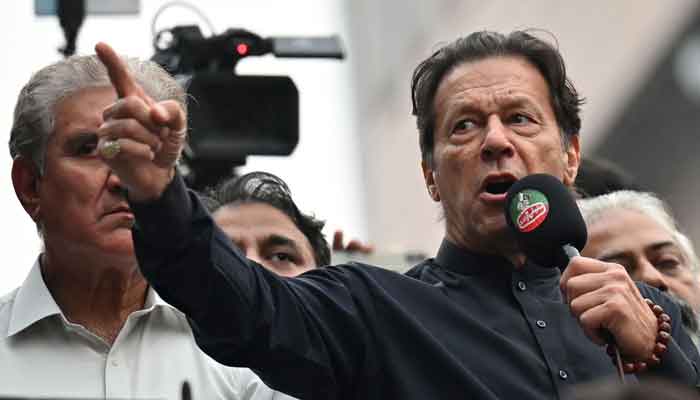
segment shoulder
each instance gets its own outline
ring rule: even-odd
[[[166,328],[172,332],[184,333],[189,336],[191,333],[189,322],[185,314],[169,304],[165,303],[157,304],[151,314],[156,323]]]
[[[379,295],[383,296],[399,291],[403,292],[411,287],[424,284],[418,280],[395,271],[372,265],[354,262],[344,264],[319,268],[307,272],[295,278],[287,278],[283,280],[290,289],[294,291],[298,290],[304,292],[326,293],[333,296],[346,296],[354,298]]]
[[[667,305],[677,306],[676,302],[673,299],[663,292],[643,282],[635,281],[635,283],[643,298],[647,298],[664,307]]]
[[[434,276],[436,267],[434,262],[432,258],[424,261],[416,265],[407,271],[406,271],[404,275],[412,278],[424,281],[428,281],[430,282],[436,279]]]
[[[308,279],[323,279],[342,280],[353,279],[364,276],[375,276],[382,275],[386,273],[391,273],[392,271],[373,265],[353,261],[347,263],[321,267],[310,270],[293,278],[286,278],[290,281],[294,281]]]
[[[369,284],[373,283],[378,284],[386,284],[406,282],[410,283],[415,281],[410,277],[393,270],[373,265],[356,262],[349,262],[349,263],[315,269],[299,276],[303,279],[306,278],[316,279],[321,278],[336,280],[352,284],[360,283]]]

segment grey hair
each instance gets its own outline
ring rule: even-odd
[[[621,209],[635,211],[647,216],[654,220],[671,234],[673,239],[678,246],[693,275],[697,278],[700,273],[700,265],[694,247],[688,237],[681,232],[667,204],[652,193],[627,190],[622,190],[594,197],[576,200],[587,226],[590,226],[600,220],[608,210]]]
[[[673,235],[675,240],[684,256],[686,257],[693,275],[697,278],[700,276],[700,261],[699,261],[693,245],[689,238],[684,234],[676,230]]]
[[[112,86],[106,69],[96,55],[89,56],[74,56],[45,67],[34,74],[20,92],[15,109],[9,144],[11,158],[24,157],[31,160],[43,176],[45,170],[45,158],[47,141],[54,128],[55,114],[55,107],[63,99],[83,89],[94,87]],[[155,63],[150,61],[142,61],[135,58],[123,58],[134,79],[154,101],[175,100],[186,110],[186,96],[183,88],[171,76]]]

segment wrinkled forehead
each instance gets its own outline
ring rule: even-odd
[[[603,211],[598,218],[588,224],[588,239],[592,246],[596,248],[598,253],[605,252],[637,251],[642,252],[652,250],[661,246],[681,250],[673,234],[669,229],[654,218],[638,210],[622,208],[614,208]]]
[[[276,208],[264,203],[256,202],[250,203],[238,203],[225,205],[216,210],[213,214],[214,221],[228,234],[238,237],[246,237],[257,240],[262,240],[268,238],[272,235],[287,237],[302,246],[311,247],[310,243],[306,237],[286,214]]]
[[[53,107],[54,115],[59,111],[66,111],[66,109],[74,108],[74,109],[86,107],[97,102],[106,102],[111,103],[117,100],[117,94],[113,87],[108,82],[106,83],[90,85],[74,89],[75,90],[66,91],[62,96],[58,97]]]
[[[102,115],[105,108],[114,103],[117,98],[116,93],[111,86],[95,86],[80,89],[61,98],[55,105],[53,109],[54,121],[52,132],[50,132],[51,136],[61,136],[83,130],[95,130],[103,121]]]
[[[512,103],[533,102],[545,109],[552,110],[548,85],[538,69],[523,57],[509,56],[495,56],[472,61],[466,61],[456,65],[445,74],[437,88],[434,100],[434,108],[438,113],[445,110],[451,105],[457,102],[464,103],[472,103],[476,106],[501,105],[508,105]]]

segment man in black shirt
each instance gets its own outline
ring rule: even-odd
[[[195,195],[187,190],[169,162],[159,162],[161,152],[168,161],[185,139],[167,136],[153,160],[127,147],[101,155],[125,184],[137,222],[133,235],[141,271],[162,297],[187,314],[200,347],[219,362],[251,367],[272,387],[305,399],[444,399],[448,398],[517,399],[564,398],[575,384],[611,375],[615,371],[604,348],[603,329],[613,336],[626,362],[642,362],[659,355],[662,362],[628,377],[632,380],[654,374],[691,386],[698,385],[698,353],[681,327],[677,307],[655,289],[635,285],[621,266],[581,257],[573,258],[562,276],[555,267],[537,265],[525,259],[508,230],[503,215],[504,191],[517,179],[532,173],[549,173],[571,186],[579,165],[579,97],[567,78],[559,52],[549,44],[521,31],[506,36],[491,32],[477,32],[443,47],[417,67],[413,80],[413,99],[420,135],[425,181],[430,196],[443,205],[446,224],[446,237],[436,257],[414,268],[407,277],[371,266],[353,264],[314,270],[295,278],[281,278],[245,258],[215,225]],[[100,45],[97,52],[113,74],[115,89],[124,96],[141,96],[108,47]],[[671,317],[671,339],[662,347],[657,338],[661,326],[643,298],[662,306]],[[110,113],[121,117],[150,115],[146,109]],[[107,138],[122,137],[124,132],[104,132]]]

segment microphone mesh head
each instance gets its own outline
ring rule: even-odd
[[[568,258],[562,249],[563,245],[570,245],[581,251],[587,242],[587,233],[586,226],[571,191],[556,178],[546,174],[534,174],[521,179],[511,186],[507,194],[504,213],[508,224],[514,232],[519,245],[528,258],[541,266],[562,268],[568,264]]]

